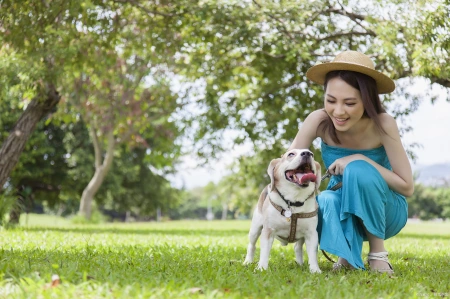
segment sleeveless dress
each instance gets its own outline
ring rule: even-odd
[[[348,164],[345,169],[343,175],[332,176],[326,190],[321,192],[317,197],[319,208],[319,221],[317,229],[319,236],[320,249],[324,250],[345,259],[355,268],[365,269],[361,258],[363,242],[368,240],[360,221],[370,233],[381,239],[387,239],[396,235],[406,224],[408,216],[408,205],[404,196],[390,189],[378,170],[369,163],[362,160],[356,160]],[[363,150],[359,149],[351,149],[328,145],[322,141],[321,146],[322,156],[326,169],[337,159],[354,154],[360,154],[364,155],[387,169],[392,170],[384,147]],[[339,182],[343,182],[343,187],[335,191],[328,190]]]

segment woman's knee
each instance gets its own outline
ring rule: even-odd
[[[381,175],[375,167],[369,163],[363,160],[356,160],[349,163],[346,167],[343,174],[344,180],[348,180],[355,181],[355,183],[363,185],[367,185],[372,183],[380,179],[382,179]]]

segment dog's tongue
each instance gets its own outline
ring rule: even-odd
[[[309,182],[314,182],[316,181],[316,177],[314,173],[308,173],[304,174],[300,173],[296,173],[297,178],[300,180],[300,184],[303,184]]]

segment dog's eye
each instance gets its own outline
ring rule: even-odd
[[[288,156],[289,157],[295,156],[295,153],[289,153]]]

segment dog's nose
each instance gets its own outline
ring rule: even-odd
[[[304,157],[313,157],[314,156],[313,153],[312,153],[308,151],[305,151],[301,153],[301,156]]]

